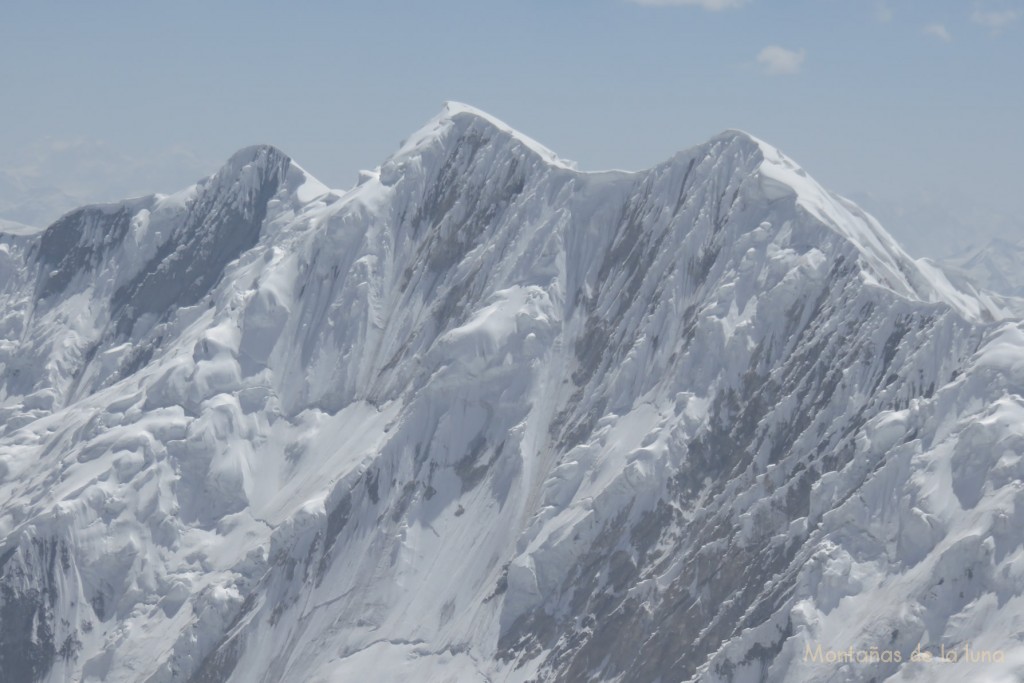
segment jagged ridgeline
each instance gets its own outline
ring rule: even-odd
[[[956,681],[1020,677],[1019,621],[1023,597],[1024,332],[999,298],[955,288],[935,269],[912,260],[869,215],[822,188],[775,148],[740,132],[727,132],[648,171],[586,173],[484,113],[452,103],[350,191],[328,190],[276,148],[245,148],[213,176],[179,193],[75,210],[42,232],[0,233],[0,681],[232,682],[385,681],[764,681],[926,679]],[[990,660],[943,666],[909,661],[914,648],[961,648],[967,642]],[[890,654],[836,663],[834,654],[872,650]]]

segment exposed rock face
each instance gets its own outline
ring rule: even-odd
[[[476,110],[453,104],[350,192],[329,191],[273,147],[243,149],[217,174],[180,194],[75,210],[41,233],[0,237],[0,680],[271,682],[351,680],[632,681],[875,680],[965,680],[976,674],[1013,676],[1023,652],[1013,633],[1024,590],[1022,495],[1024,332],[991,299],[956,290],[937,272],[913,261],[858,207],[821,189],[777,149],[731,131],[643,173],[580,173],[537,144]],[[914,647],[964,646],[1002,652],[1002,662],[910,663]],[[903,661],[815,662],[804,655],[817,648],[899,651]]]

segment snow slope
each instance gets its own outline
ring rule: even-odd
[[[1024,569],[1020,513],[1024,328],[1010,312],[909,258],[868,214],[823,189],[777,149],[732,130],[642,173],[585,173],[499,121],[465,105],[452,104],[349,191],[328,190],[276,148],[239,151],[217,174],[180,193],[76,210],[38,235],[0,236],[0,681],[497,681],[1018,680],[1024,664],[1019,635]],[[1001,652],[1000,662],[909,662],[912,649],[969,644]],[[900,650],[903,660],[819,664],[804,658],[816,647]]]

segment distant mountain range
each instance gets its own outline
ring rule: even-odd
[[[994,239],[982,245],[969,248],[954,256],[937,261],[948,272],[975,284],[980,288],[987,289],[1007,296],[1024,297],[1024,240],[1016,241]]]

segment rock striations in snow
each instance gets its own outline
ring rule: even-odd
[[[952,286],[939,270],[909,258],[868,214],[823,189],[776,149],[741,132],[727,132],[648,171],[586,173],[482,112],[453,103],[348,192],[327,189],[274,147],[242,149],[215,175],[182,192],[74,210],[44,231],[0,232],[0,680],[230,683],[342,681],[1011,681],[1024,677],[1024,326],[993,299]],[[912,651],[966,648],[987,661],[911,662]]]

